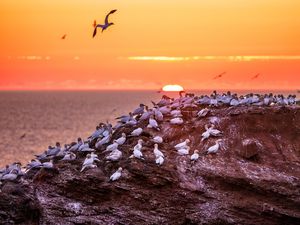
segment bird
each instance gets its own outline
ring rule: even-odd
[[[66,39],[67,34],[64,34],[61,38],[62,40]]]
[[[95,158],[91,157],[91,154],[87,154],[86,159],[85,159],[81,170],[79,171],[82,172],[85,170],[83,169],[90,168],[95,168],[98,166],[94,164],[94,159]]]
[[[153,152],[156,158],[160,156],[164,158],[165,157],[163,153],[158,149],[158,144],[154,144],[154,148]]]
[[[258,78],[260,75],[260,73],[258,73],[251,78],[252,80]]]
[[[177,150],[177,153],[180,155],[188,155],[189,153],[190,147],[188,146],[185,148],[181,148]]]
[[[45,168],[50,169],[54,167],[52,158],[49,162],[46,162],[42,163],[42,167]]]
[[[65,161],[70,161],[76,159],[76,154],[72,153],[74,152],[70,152],[68,153],[60,160]]]
[[[143,131],[143,129],[139,127],[140,128],[136,128],[136,129],[132,131],[130,136],[137,136],[141,135],[141,134]]]
[[[12,181],[17,179],[18,175],[18,170],[14,169],[9,172],[11,173],[6,174],[1,177],[1,180],[7,180]]]
[[[117,171],[110,176],[110,181],[115,181],[119,179],[121,177],[122,173],[122,167],[119,167]]]
[[[198,160],[199,156],[198,152],[199,154],[199,151],[198,150],[194,150],[194,152],[191,156],[191,161],[195,161]]]
[[[200,110],[197,114],[198,117],[204,117],[208,114],[210,110],[208,108],[204,108]]]
[[[92,24],[94,28],[95,28],[97,24],[95,19],[93,23],[94,24]]]
[[[124,133],[122,133],[122,136],[114,141],[119,145],[123,145],[125,143],[126,139],[126,134]]]
[[[107,160],[114,161],[118,161],[122,156],[122,152],[120,150],[116,149],[112,151],[106,158]]]
[[[143,140],[141,139],[139,139],[138,142],[139,143],[135,145],[133,149],[133,155],[130,156],[130,158],[135,158],[133,157],[140,159],[144,159],[143,156],[142,151],[141,153]]]
[[[157,143],[162,143],[163,142],[163,138],[159,136],[155,136],[153,139],[154,142]]]
[[[162,165],[164,161],[164,157],[161,156],[157,156],[155,161],[157,165]]]
[[[108,18],[110,14],[112,14],[118,10],[115,9],[113,10],[112,10],[106,15],[105,19],[105,23],[104,25],[100,24],[97,24],[95,27],[93,34],[93,39],[97,33],[97,29],[98,27],[102,28],[102,32],[108,28],[110,26],[115,24],[113,23],[108,22]]]
[[[182,118],[178,117],[174,118],[170,120],[170,124],[180,125],[184,123],[182,122],[184,122]]]
[[[213,79],[217,79],[221,78],[225,73],[226,75],[226,72],[224,72],[214,77]]]
[[[187,148],[189,143],[191,142],[189,141],[191,140],[187,139],[186,140],[174,146],[176,150],[182,149],[183,148]]]
[[[23,139],[26,135],[26,133],[25,133],[19,137],[21,138],[19,139]]]
[[[118,148],[118,144],[115,139],[114,142],[106,147],[105,153],[107,151],[112,151]]]
[[[147,127],[157,129],[155,130],[160,130],[158,124],[156,120],[155,120],[153,115],[151,115],[149,119],[149,123]]]
[[[212,146],[207,149],[207,154],[214,153],[215,153],[219,150],[220,146],[220,144],[219,143],[223,140],[219,139],[215,141],[215,145]]]
[[[101,147],[100,146],[104,145],[105,144],[109,143],[110,139],[111,139],[111,135],[107,135],[109,136],[104,137],[98,141],[96,142],[95,146],[97,149]]]

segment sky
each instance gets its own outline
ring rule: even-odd
[[[188,89],[300,89],[300,1],[296,0],[171,0],[109,0],[0,0],[0,90],[61,90],[158,89],[167,84],[178,84]],[[113,9],[118,9],[108,19],[115,24],[102,33],[98,32],[95,38],[92,38],[94,20],[102,24],[106,14]],[[60,38],[66,34],[66,39]],[[215,80],[219,74],[224,74]]]

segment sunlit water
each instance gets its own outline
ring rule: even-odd
[[[70,143],[80,137],[86,138],[94,131],[95,127],[99,122],[108,121],[115,124],[115,117],[125,114],[135,109],[142,102],[152,107],[151,99],[155,101],[159,100],[162,94],[152,91],[113,91],[85,92],[0,92],[0,132],[1,136],[0,147],[0,167],[12,162],[19,161],[23,164],[32,159],[34,154],[42,153],[46,149],[48,145],[53,145],[58,141],[62,143]]]

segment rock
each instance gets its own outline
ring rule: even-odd
[[[0,224],[269,224],[300,224],[300,107],[266,107],[262,109],[263,113],[256,113],[257,108],[241,106],[237,114],[236,108],[214,108],[213,114],[218,120],[215,126],[223,132],[223,146],[215,155],[201,154],[217,140],[212,137],[200,143],[201,135],[210,118],[195,119],[192,113],[184,113],[186,117],[183,125],[171,127],[166,118],[161,124],[161,132],[149,129],[147,135],[141,136],[145,143],[143,150],[146,160],[128,159],[139,137],[130,137],[120,148],[124,157],[118,162],[106,162],[100,150],[96,151],[100,159],[96,168],[79,173],[84,157],[79,155],[77,159],[71,162],[55,161],[55,170],[40,169],[31,171],[31,174],[16,182],[3,182],[0,197]],[[191,153],[195,149],[199,150],[200,157],[197,162],[192,163],[189,156],[178,156],[172,146],[190,137]],[[166,157],[163,166],[156,166],[153,154],[153,144],[150,139],[151,135],[160,135],[167,141],[159,147]],[[123,168],[122,177],[114,182],[109,182],[109,176],[119,167]],[[115,131],[120,134],[124,129]],[[260,160],[250,160],[256,157]]]

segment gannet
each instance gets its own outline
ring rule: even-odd
[[[160,113],[160,110],[156,108],[153,109],[155,118],[157,121],[163,121],[163,115],[161,111]]]
[[[210,135],[214,136],[218,136],[222,135],[222,132],[220,130],[213,128],[215,127],[213,123],[212,125],[208,130],[210,134]]]
[[[154,144],[154,148],[153,152],[156,158],[160,156],[164,158],[164,154],[158,149],[158,144]]]
[[[109,143],[110,139],[111,139],[111,135],[104,137],[98,141],[97,142],[95,145],[95,146],[97,149],[101,147],[99,146],[101,146],[105,144]]]
[[[187,148],[189,143],[191,142],[189,141],[191,140],[187,139],[186,140],[174,146],[174,148],[178,150],[183,148]]]
[[[42,167],[45,168],[46,168],[50,169],[54,167],[52,158],[49,162],[46,162],[42,163]]]
[[[39,168],[43,165],[42,164],[38,159],[32,159],[34,160],[30,160],[32,161],[26,165],[26,169],[25,172],[26,172],[34,168]]]
[[[163,142],[163,138],[159,136],[155,136],[153,139],[154,142],[157,143],[162,143]]]
[[[105,23],[104,25],[98,24],[96,25],[93,33],[93,36],[94,38],[97,33],[97,29],[98,27],[102,28],[102,32],[108,28],[110,26],[115,24],[113,23],[109,23],[108,20],[109,15],[112,14],[117,11],[116,8],[115,10],[111,10],[106,16],[105,19]]]
[[[124,133],[122,133],[122,136],[114,141],[119,145],[123,145],[125,143],[126,139],[126,134]]]
[[[133,111],[132,115],[142,115],[144,113],[145,105],[141,103],[138,108]]]
[[[177,150],[177,153],[180,155],[185,155],[189,154],[190,147],[188,146],[185,148],[181,148]]]
[[[149,127],[153,128],[157,130],[160,130],[158,126],[158,124],[156,120],[154,118],[152,114],[149,119]]]
[[[182,122],[184,122],[182,118],[178,117],[171,119],[170,122],[171,124],[180,125],[184,123]]]
[[[76,154],[72,153],[74,152],[70,152],[68,153],[60,160],[65,161],[70,161],[76,159]]]
[[[160,156],[157,156],[155,162],[157,165],[162,165],[164,161],[164,157]]]
[[[219,150],[220,144],[218,143],[222,141],[223,140],[219,139],[215,141],[215,145],[212,146],[207,149],[207,154],[214,153],[215,153]]]
[[[144,159],[143,156],[142,151],[141,153],[142,148],[142,144],[143,140],[141,139],[139,139],[138,142],[138,144],[134,146],[133,153],[133,155],[129,157],[131,158],[136,157],[134,158]]]
[[[203,108],[205,109],[201,109],[197,114],[198,117],[204,117],[208,114],[210,110],[207,108]]]
[[[214,77],[213,79],[217,79],[221,78],[225,73],[226,75],[226,72],[222,72],[222,73]]]
[[[14,169],[9,172],[11,173],[6,174],[1,177],[1,180],[5,180],[12,181],[17,179],[18,175],[18,171],[15,169]]]
[[[143,131],[143,129],[139,127],[140,128],[136,128],[136,129],[132,131],[130,136],[140,136]]]
[[[239,105],[239,101],[237,99],[233,98],[232,100],[231,98],[230,105],[231,106],[235,106]]]
[[[83,140],[79,137],[77,140],[77,143],[73,145],[69,148],[69,151],[78,151],[79,147],[83,144]]]
[[[94,168],[98,167],[94,164],[94,158],[92,158],[90,154],[87,154],[86,159],[85,159],[81,170],[80,171],[81,173],[84,169],[89,168]]]
[[[165,105],[167,106],[160,107],[159,110],[163,115],[169,114],[171,111],[171,109],[169,105]]]
[[[118,161],[122,156],[122,152],[120,150],[116,149],[112,151],[106,158],[107,160],[114,161]]]
[[[199,151],[198,150],[194,150],[194,152],[191,156],[191,161],[195,161],[198,160],[199,156],[198,152],[199,154]]]
[[[147,120],[151,117],[150,116],[154,114],[154,113],[152,109],[148,109],[148,106],[145,106],[146,111],[143,113],[139,119],[140,121]]]
[[[170,113],[172,117],[182,117],[181,110],[172,110]]]
[[[60,143],[58,142],[56,142],[56,147],[48,149],[47,152],[47,156],[55,156],[60,152],[61,148]]]
[[[203,132],[201,136],[202,136],[201,142],[208,138],[209,138],[210,134],[210,127],[209,129],[207,123],[205,126],[205,130],[207,131]]]
[[[105,151],[112,151],[118,148],[118,144],[115,139],[114,142],[111,144],[107,146]]]
[[[110,181],[115,181],[119,179],[121,177],[122,173],[122,167],[119,167],[117,171],[110,176]]]

